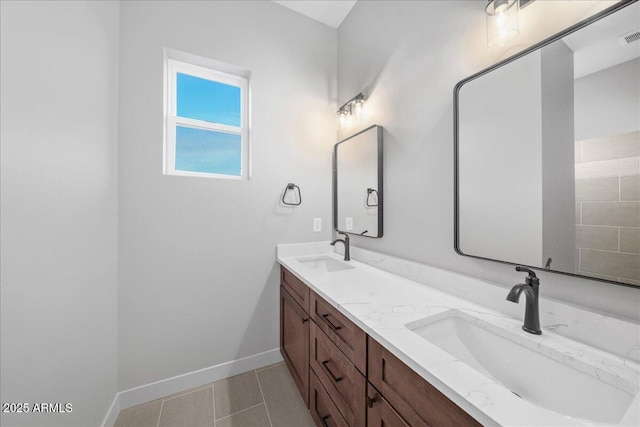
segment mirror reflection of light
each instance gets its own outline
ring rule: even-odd
[[[357,122],[358,121],[361,119],[363,110],[363,101],[361,100],[356,100],[354,106],[354,114],[356,118]]]

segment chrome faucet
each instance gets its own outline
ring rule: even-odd
[[[539,313],[539,303],[538,298],[539,280],[533,271],[529,269],[520,266],[516,266],[516,270],[528,273],[524,284],[517,284],[512,288],[506,298],[508,300],[518,304],[521,293],[524,292],[526,297],[526,303],[524,324],[522,329],[530,333],[538,335],[542,333],[540,328]]]
[[[337,233],[345,236],[344,239],[336,239],[330,243],[333,247],[337,242],[342,242],[344,245],[344,260],[346,261],[350,261],[350,252],[349,243],[350,245],[349,235],[345,233],[339,232]]]

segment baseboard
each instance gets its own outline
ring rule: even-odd
[[[110,409],[103,421],[102,427],[113,426],[120,410],[193,388],[249,371],[283,361],[279,348],[265,352],[187,373],[141,386],[119,392],[115,397]]]
[[[110,427],[114,425],[120,411],[120,403],[119,397],[120,393],[116,393],[113,401],[109,409],[102,422],[101,427]]]

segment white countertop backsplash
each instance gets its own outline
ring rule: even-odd
[[[351,246],[352,269],[328,273],[317,272],[298,261],[299,257],[327,254],[338,260],[343,258],[326,241],[313,243],[277,245],[277,260],[320,295],[457,404],[485,425],[577,426],[598,424],[565,416],[537,406],[515,396],[507,388],[472,369],[439,348],[419,337],[404,325],[410,322],[453,309],[465,312],[517,334],[521,344],[543,350],[545,354],[636,395],[635,406],[640,406],[638,395],[640,388],[640,325],[589,311],[544,298],[544,283],[541,284],[540,316],[543,335],[535,336],[521,331],[524,315],[524,301],[517,305],[505,299],[509,289],[468,276]],[[640,426],[640,409],[631,416]]]

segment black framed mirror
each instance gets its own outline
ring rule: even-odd
[[[640,287],[640,104],[640,2],[623,1],[580,23],[514,56],[459,82],[454,89],[455,185],[455,250],[462,255],[512,264],[516,264],[633,287]]]
[[[373,238],[381,238],[383,234],[383,130],[381,126],[374,125],[335,144],[334,148],[333,193],[334,210],[333,221],[335,231]]]

